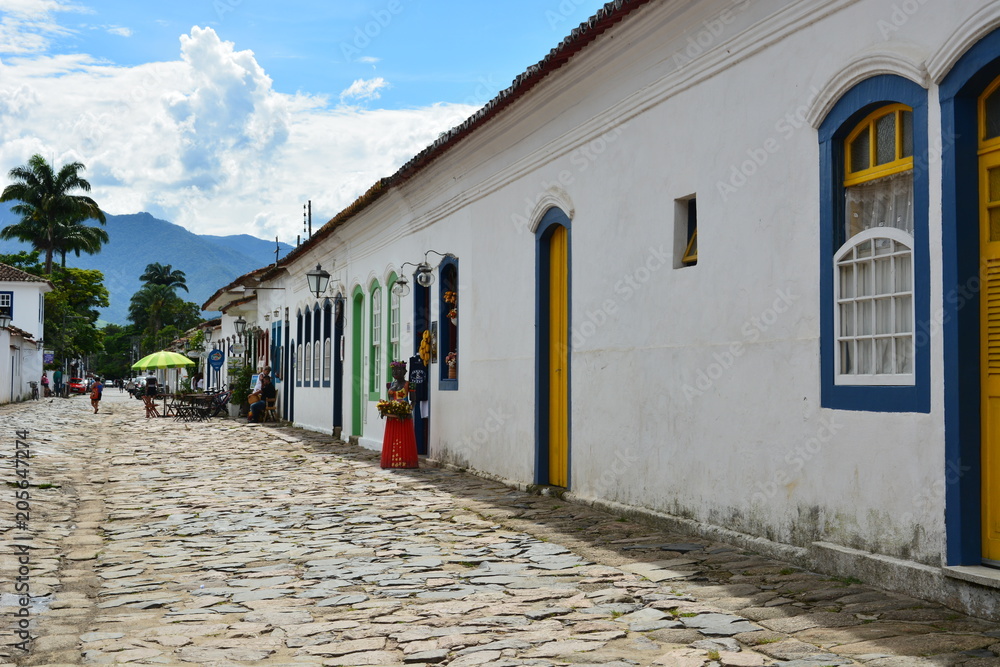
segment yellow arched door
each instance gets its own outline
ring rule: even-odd
[[[569,423],[568,406],[569,382],[569,338],[568,233],[566,228],[560,225],[552,231],[549,243],[549,355],[548,438],[549,484],[564,487],[568,485]]]
[[[996,79],[987,89],[980,99],[979,111],[980,237],[980,266],[982,285],[980,304],[981,348],[981,400],[982,426],[981,457],[982,479],[982,560],[1000,566],[1000,79]]]

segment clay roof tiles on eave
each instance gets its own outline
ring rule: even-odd
[[[380,179],[365,193],[327,222],[308,239],[293,250],[275,265],[267,267],[274,271],[292,262],[317,243],[332,234],[335,229],[374,203],[392,187],[398,186],[414,176],[470,134],[482,126],[529,91],[548,75],[559,68],[610,28],[634,11],[653,0],[615,0],[605,4],[596,14],[575,29],[540,61],[515,78],[511,86],[501,92],[478,111],[461,124],[445,132],[432,144],[420,152],[389,177]],[[265,280],[273,274],[269,273],[261,277]]]
[[[259,283],[261,275],[273,267],[273,264],[268,266],[257,268],[236,278],[230,283],[222,287],[218,290],[202,304],[202,310],[210,310],[209,304],[226,292],[238,285],[242,286],[247,282],[252,279]]]
[[[9,324],[7,328],[12,335],[18,336],[28,341],[34,341],[33,334],[17,327]]]
[[[11,282],[39,282],[44,283],[54,288],[53,284],[48,280],[34,275],[12,266],[0,263],[0,281]]]
[[[227,304],[222,308],[222,312],[225,313],[230,309],[234,307],[241,306],[256,300],[257,298],[256,294],[252,294],[250,295],[233,301]]]

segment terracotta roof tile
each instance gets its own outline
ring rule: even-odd
[[[12,266],[0,263],[0,281],[9,282],[38,282],[51,284],[48,280],[34,275]]]
[[[10,325],[6,328],[15,336],[18,336],[28,341],[33,341],[33,334],[29,332],[12,325]]]

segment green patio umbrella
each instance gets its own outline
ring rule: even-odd
[[[141,359],[131,366],[132,369],[140,370],[178,368],[195,365],[194,361],[181,354],[168,351],[160,351],[149,355]]]

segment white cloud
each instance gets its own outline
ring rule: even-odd
[[[380,58],[369,56],[364,56],[357,59],[356,62],[367,64],[375,64],[380,62]]]
[[[115,26],[111,26],[106,28],[106,29],[109,34],[126,37],[131,37],[133,33],[132,30],[126,27]]]
[[[251,51],[239,51],[210,29],[195,28],[181,38],[181,59],[132,67],[115,66],[83,55],[18,57],[0,61],[0,175],[38,153],[59,164],[76,159],[88,166],[84,175],[93,185],[92,195],[106,212],[121,214],[147,211],[199,233],[245,233],[292,242],[301,229],[302,203],[313,200],[314,230],[366,190],[476,110],[468,105],[440,105],[408,110],[374,110],[330,105],[322,96],[279,94]],[[377,79],[358,85],[358,92],[375,92],[385,84]]]
[[[89,13],[87,9],[75,4],[58,0],[0,0],[0,54],[19,54],[42,53],[54,39],[71,35],[72,31],[63,28],[53,18],[53,14],[61,12]]]
[[[370,100],[379,99],[380,95],[379,90],[388,86],[388,84],[381,76],[370,80],[359,79],[354,81],[351,86],[340,93],[341,100],[353,99]]]

